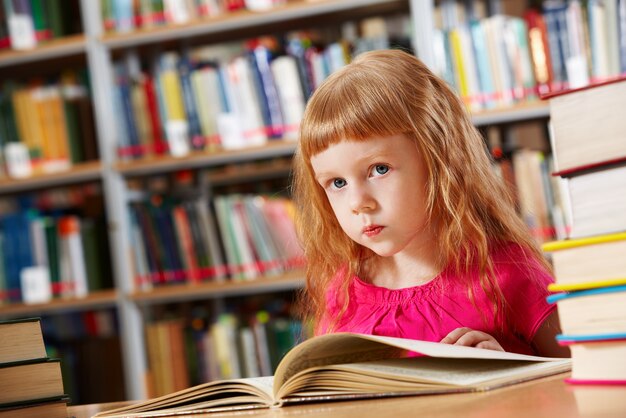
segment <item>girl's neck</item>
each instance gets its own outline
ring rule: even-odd
[[[374,285],[391,289],[397,289],[418,286],[427,283],[439,275],[444,268],[436,250],[436,246],[431,245],[429,246],[423,246],[419,251],[415,251],[408,253],[403,252],[390,257],[382,257],[375,255],[366,262],[360,277]]]

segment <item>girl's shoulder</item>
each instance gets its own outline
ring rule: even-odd
[[[530,264],[531,265],[536,265],[537,261],[533,255],[531,250],[515,242],[501,242],[492,245],[490,252],[490,256],[491,260],[495,266],[518,265]]]
[[[499,281],[500,286],[507,286],[513,285],[515,288],[528,280],[536,283],[542,287],[553,281],[551,274],[537,258],[531,250],[517,243],[506,242],[494,246],[490,254],[494,269]]]

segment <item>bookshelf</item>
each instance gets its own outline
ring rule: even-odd
[[[115,308],[119,294],[114,290],[102,290],[91,292],[87,297],[78,299],[78,298],[64,300],[62,299],[57,299],[45,304],[36,304],[32,305],[24,304],[17,304],[5,306],[0,306],[0,317],[4,318],[37,316],[53,314],[57,314],[65,312],[89,311],[102,308]]]
[[[135,292],[129,297],[137,303],[143,305],[147,305],[187,301],[193,301],[218,298],[230,296],[242,296],[285,291],[300,289],[304,285],[303,272],[297,270],[282,275],[262,278],[250,281],[207,283],[195,285],[176,285],[156,288],[147,292]]]
[[[13,50],[9,49],[0,51],[0,68],[24,64],[39,62],[45,60],[56,59],[75,55],[84,54],[86,50],[86,42],[83,35],[71,35],[65,37],[52,40],[31,50],[21,51]]]
[[[52,187],[56,187],[84,182],[95,181],[101,179],[104,171],[102,164],[98,161],[93,161],[73,165],[69,170],[46,174],[38,174],[22,179],[16,179],[6,178],[0,179],[0,196],[12,193]]]
[[[83,299],[57,300],[45,305],[0,305],[0,317],[79,311],[88,311],[95,308],[114,308],[120,322],[120,340],[127,399],[142,399],[147,397],[146,375],[147,352],[144,336],[147,309],[162,305],[291,291],[301,288],[304,280],[298,269],[273,277],[262,277],[249,281],[230,281],[156,287],[147,292],[136,289],[132,256],[133,244],[130,239],[129,204],[136,194],[128,184],[189,169],[198,173],[198,198],[208,202],[213,196],[212,188],[274,177],[288,177],[289,164],[266,165],[260,168],[248,166],[234,173],[223,167],[292,156],[296,142],[285,140],[270,140],[266,145],[217,152],[193,151],[182,157],[159,155],[127,160],[118,159],[117,149],[121,121],[117,118],[111,93],[115,90],[114,63],[127,51],[144,51],[163,46],[175,50],[198,44],[218,44],[229,41],[246,39],[259,35],[315,26],[390,13],[409,13],[412,30],[412,45],[417,55],[432,68],[436,64],[434,10],[440,2],[429,0],[344,0],[290,1],[272,10],[263,12],[239,11],[212,18],[206,18],[179,25],[172,25],[121,33],[104,32],[102,12],[96,0],[80,0],[84,32],[50,41],[30,51],[0,50],[0,69],[7,74],[27,67],[31,72],[39,66],[77,56],[86,61],[92,88],[91,98],[95,116],[99,160],[75,164],[67,171],[16,180],[5,178],[0,180],[0,196],[55,187],[60,187],[89,182],[97,182],[102,185],[108,228],[114,289],[92,293]],[[536,102],[472,113],[474,124],[483,127],[548,118],[549,110],[545,103]]]

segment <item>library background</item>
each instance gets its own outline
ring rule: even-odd
[[[282,354],[310,332],[296,319],[293,298],[303,284],[303,258],[293,230],[293,208],[289,198],[290,161],[297,139],[298,124],[309,95],[326,76],[362,51],[397,47],[413,52],[458,91],[483,135],[496,171],[509,186],[522,216],[539,242],[565,238],[569,223],[561,178],[549,175],[553,171],[548,124],[550,108],[540,95],[613,77],[626,71],[624,1],[601,1],[257,0],[4,0],[0,16],[0,319],[41,316],[48,356],[61,358],[64,384],[73,404],[149,398],[217,378],[270,375]]]

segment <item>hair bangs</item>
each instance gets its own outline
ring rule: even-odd
[[[407,121],[408,108],[402,105],[405,101],[403,95],[383,77],[372,77],[371,73],[366,74],[357,68],[346,71],[339,71],[315,92],[308,104],[300,131],[300,143],[303,154],[308,157],[318,154],[332,145],[344,140],[361,141],[376,137],[382,137],[411,132],[413,128]]]

